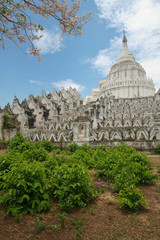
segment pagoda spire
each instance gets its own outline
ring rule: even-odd
[[[123,48],[128,48],[127,43],[127,39],[125,34],[125,30],[123,30],[123,37],[122,41],[123,45]]]
[[[122,51],[118,58],[117,62],[119,63],[123,61],[135,61],[134,57],[131,53],[128,48],[126,34],[125,36],[125,32],[123,29],[123,37],[122,41],[123,47]]]

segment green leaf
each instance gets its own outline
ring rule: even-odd
[[[43,31],[44,29],[44,27],[42,25],[38,24],[38,26],[39,30]]]
[[[24,14],[20,14],[24,19],[25,23],[26,21],[26,16]]]
[[[28,195],[24,194],[23,196],[19,198],[19,203],[21,203],[26,199],[28,202],[30,199],[30,197]]]

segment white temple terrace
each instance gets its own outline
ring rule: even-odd
[[[127,46],[127,40],[124,32],[122,43],[123,47],[122,52],[118,58],[117,63],[112,66],[109,72],[107,79],[100,81],[99,88],[92,90],[92,95],[87,97],[85,103],[76,89],[70,88],[66,90],[63,87],[59,93],[55,89],[47,95],[43,89],[40,96],[35,97],[30,95],[20,103],[16,96],[11,107],[8,103],[3,110],[0,107],[0,139],[7,140],[12,139],[19,129],[25,137],[33,142],[37,141],[48,140],[53,142],[54,146],[61,147],[65,147],[73,141],[79,144],[86,143],[95,148],[99,145],[106,145],[110,147],[117,145],[122,141],[131,146],[141,151],[152,151],[160,142],[160,89],[155,93],[154,82],[146,77],[146,73],[140,64],[136,62],[134,57],[130,52]],[[4,127],[3,113],[7,113],[11,116],[12,122],[12,128],[6,129]]]

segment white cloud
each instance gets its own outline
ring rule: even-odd
[[[85,88],[83,85],[75,83],[72,79],[65,79],[67,80],[63,80],[56,82],[52,82],[51,84],[55,87],[60,90],[61,88],[62,90],[62,86],[64,89],[69,89],[69,87],[75,88],[77,91],[82,92]]]
[[[142,61],[141,64],[145,70],[146,68],[147,70],[147,72],[148,76],[152,78],[155,84],[156,89],[158,90],[160,87],[160,71],[158,70],[160,67],[160,56],[157,56],[159,57],[149,59],[145,61]]]
[[[108,71],[113,61],[115,62],[118,57],[121,48],[122,30],[124,27],[128,40],[128,44],[129,48],[133,54],[136,58],[138,62],[140,62],[145,69],[148,75],[152,77],[157,87],[160,87],[160,73],[159,69],[160,63],[160,59],[159,55],[160,49],[160,32],[159,28],[160,18],[160,0],[132,0],[128,1],[124,0],[94,0],[96,4],[99,11],[99,18],[106,20],[106,26],[115,29],[118,37],[110,40],[110,47],[100,51],[99,52],[96,57],[90,60],[92,66],[99,70],[104,76]]]
[[[34,80],[29,80],[29,83],[38,85],[42,85],[44,84],[40,81]]]
[[[75,88],[77,91],[82,92],[85,88],[86,87],[82,85],[74,82],[72,79],[65,79],[67,80],[63,80],[55,82],[51,82],[50,84],[59,90],[63,89],[61,88],[68,89],[69,89],[69,87]],[[46,86],[46,84],[47,83],[36,80],[29,80],[29,83],[37,85],[37,86],[44,85]]]
[[[110,63],[110,59],[106,54],[106,50],[101,50],[95,58],[91,60],[91,63],[93,67],[99,69],[100,72],[105,76],[106,76],[107,72],[108,67],[109,69]]]
[[[34,43],[35,46],[39,49],[41,49],[41,54],[45,54],[49,53],[53,54],[58,51],[60,51],[63,46],[61,35],[61,33],[56,30],[50,30],[44,29],[46,30],[40,31],[38,33],[39,37],[41,34],[42,36],[39,40],[35,40]]]
[[[121,40],[119,38],[115,37],[115,39],[111,39],[110,43],[110,47],[103,50],[100,50],[98,54],[95,58],[89,59],[88,58],[87,62],[91,63],[92,67],[100,71],[103,77],[106,77],[110,68],[113,63],[115,63],[118,56],[120,52],[121,46]]]

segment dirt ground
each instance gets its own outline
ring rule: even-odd
[[[96,188],[104,188],[104,192],[99,194],[99,197],[91,204],[85,208],[73,210],[75,211],[64,216],[59,215],[60,211],[57,203],[53,203],[49,211],[40,214],[23,216],[18,219],[13,217],[7,216],[5,213],[4,207],[0,206],[0,240],[34,240],[38,239],[43,240],[114,240],[160,240],[160,177],[156,180],[156,184],[153,186],[141,187],[142,193],[150,200],[149,205],[139,212],[124,211],[120,210],[118,203],[116,201],[115,193],[108,183],[96,177],[96,173],[92,170],[94,181]],[[160,156],[156,155],[148,155],[154,163],[153,172],[157,173],[156,165],[160,163]]]

